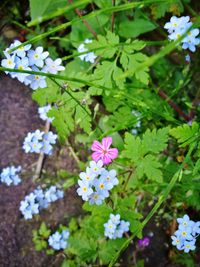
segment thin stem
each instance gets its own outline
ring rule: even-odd
[[[179,115],[179,116],[183,118],[188,122],[191,120],[191,117],[183,112],[171,99],[170,100],[166,93],[162,90],[159,90],[158,93],[159,96],[165,100],[166,100],[166,101]]]
[[[87,29],[91,32],[95,39],[97,39],[97,34],[88,22],[82,18],[82,14],[80,10],[76,8],[75,11],[76,13],[82,20]],[[73,0],[68,0],[69,2],[69,3],[73,4]]]
[[[124,192],[125,191],[131,177],[133,173],[133,170],[131,170],[124,184],[123,191]]]

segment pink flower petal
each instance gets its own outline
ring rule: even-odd
[[[102,145],[103,149],[107,151],[112,143],[112,137],[106,137],[102,139]]]
[[[99,152],[96,152],[92,153],[92,159],[96,162],[100,160],[101,158],[102,160],[102,156],[103,154]]]
[[[104,165],[107,165],[111,163],[112,161],[108,155],[106,155],[108,154],[104,155],[102,160],[103,160]]]
[[[118,150],[116,148],[112,148],[107,151],[107,155],[112,159],[113,159],[117,158],[118,154]]]
[[[100,142],[96,141],[94,141],[91,147],[91,150],[94,151],[99,151],[100,152],[101,151],[102,153],[102,144]]]

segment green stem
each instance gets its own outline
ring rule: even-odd
[[[180,165],[179,170],[175,173],[167,187],[164,191],[162,195],[160,196],[158,201],[150,212],[144,220],[138,227],[135,231],[124,243],[116,254],[113,258],[108,267],[112,267],[115,263],[119,257],[122,252],[126,249],[134,237],[140,232],[153,216],[157,211],[161,205],[167,198],[170,192],[174,186],[177,181],[181,179],[182,173],[182,169],[184,168],[184,164],[188,161],[193,150],[195,146],[195,144],[192,144],[182,164]]]

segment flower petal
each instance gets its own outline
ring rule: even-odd
[[[110,146],[112,143],[112,137],[106,137],[102,139],[102,145],[104,150],[108,150]]]
[[[91,147],[92,152],[93,151],[97,151],[102,152],[102,146],[100,142],[96,141],[94,141]]]
[[[110,164],[112,161],[110,157],[109,158],[108,154],[107,154],[103,156],[102,161],[103,159],[103,164],[106,165]]]
[[[118,154],[118,150],[116,148],[112,148],[107,151],[107,155],[112,159],[113,159],[117,158]]]
[[[96,162],[98,162],[101,158],[102,160],[102,156],[103,154],[99,152],[96,152],[92,153],[92,159]]]

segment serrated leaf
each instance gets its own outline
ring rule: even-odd
[[[108,31],[107,32],[106,36],[98,35],[97,38],[99,40],[93,40],[93,42],[86,45],[90,50],[94,50],[95,55],[102,56],[100,57],[107,58],[112,58],[118,49],[117,45],[119,44],[119,38],[115,33]]]
[[[117,66],[115,61],[113,62],[107,61],[103,61],[100,65],[99,63],[97,67],[94,72],[94,73],[91,77],[93,83],[106,87],[105,90],[101,90],[101,93],[105,93],[106,95],[110,95],[112,91],[111,92],[112,88],[113,90],[120,89],[124,87],[124,83],[125,79],[123,79],[117,80],[116,77],[123,74],[122,70]],[[89,92],[92,96],[95,91],[100,91],[98,87],[93,86],[89,88]],[[110,90],[107,90],[106,88],[110,88]]]
[[[97,249],[97,243],[92,239],[86,236],[84,232],[78,231],[75,235],[70,237],[69,240],[70,245],[68,249],[70,252],[78,256],[81,260],[86,262],[95,261],[95,260],[97,256],[96,247]]]
[[[141,139],[138,137],[136,137],[131,134],[127,132],[125,135],[125,149],[122,153],[122,156],[130,159],[134,162],[137,162],[142,157],[143,153],[141,149],[142,145]]]
[[[123,51],[120,58],[120,62],[125,70],[127,70],[131,73],[129,74],[135,75],[136,79],[137,79],[143,83],[146,84],[148,84],[149,80],[149,72],[148,74],[149,68],[146,67],[141,70],[137,70],[140,64],[146,61],[148,57],[144,54],[139,52],[134,54],[130,54],[124,51]]]
[[[162,166],[160,162],[158,162],[157,158],[154,156],[149,154],[149,155],[146,156],[137,163],[136,171],[136,175],[138,178],[142,178],[145,175],[151,180],[159,182],[162,182],[162,176],[163,178],[162,172],[160,169]]]
[[[143,138],[142,143],[144,147],[145,150],[149,152],[158,153],[162,151],[167,147],[168,137],[169,128],[167,127],[156,130],[158,129],[153,129],[153,131],[150,131],[149,129],[143,134]]]
[[[50,235],[51,231],[49,230],[44,222],[42,222],[41,227],[40,225],[39,231],[38,231],[41,236],[45,238],[46,238]]]
[[[170,130],[170,134],[177,139],[177,140],[180,145],[180,147],[184,147],[196,141],[196,140],[199,136],[199,124],[196,122],[194,122],[191,126],[187,124],[181,125],[183,126],[179,126]]]

